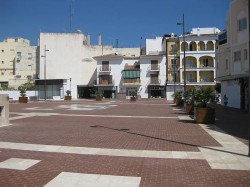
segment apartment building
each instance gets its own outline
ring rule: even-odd
[[[216,73],[215,50],[218,44],[217,41],[218,34],[220,30],[216,28],[193,28],[191,32],[183,37],[183,36],[176,37],[175,35],[165,35],[163,41],[163,45],[167,55],[167,60],[166,64],[167,68],[167,83],[166,87],[167,93],[167,99],[172,99],[172,95],[175,91],[184,89],[184,69],[186,74],[185,80],[186,82],[186,89],[196,88],[200,86],[207,86],[214,87],[216,83],[215,80]],[[184,58],[184,52],[185,54],[185,61]],[[184,66],[184,61],[185,63],[185,69]]]
[[[98,45],[91,45],[90,40],[90,35],[85,36],[79,29],[74,33],[40,33],[39,41],[40,51],[40,63],[39,80],[36,81],[38,88],[39,99],[47,99],[51,99],[55,96],[59,96],[60,98],[64,98],[66,90],[70,90],[73,99],[80,98],[88,98],[93,96],[97,81],[97,71],[98,71],[96,59],[92,57],[97,56],[111,54],[116,52],[122,55],[135,55],[139,56],[140,52],[140,48],[114,48],[108,45],[102,45],[100,35],[98,38]]]
[[[96,86],[98,90],[102,90],[104,93],[104,97],[109,98],[129,99],[131,96],[131,91],[136,91],[139,98],[165,98],[166,96],[165,84],[166,80],[166,68],[165,63],[166,59],[164,53],[160,48],[154,48],[154,45],[158,43],[161,47],[162,38],[158,38],[154,39],[146,39],[146,48],[147,54],[143,55],[123,55],[118,53],[94,57],[97,61],[97,82]],[[158,50],[152,51],[155,49],[160,49]]]
[[[8,38],[1,42],[0,43],[0,74],[1,72],[0,81],[0,86],[3,87],[11,87],[16,88],[22,84],[27,82],[30,81],[34,81],[37,77],[38,57],[37,59],[38,54],[38,50],[37,46],[30,46],[30,44],[29,40],[21,38]]]
[[[218,39],[220,43],[216,52],[217,68],[216,80],[221,82],[221,86],[222,104],[223,102],[223,96],[226,94],[229,100],[228,106],[236,108],[245,109],[245,110],[249,109],[249,69],[249,7],[249,0],[234,0],[230,3],[230,7],[227,13],[226,27],[224,31],[220,32]]]

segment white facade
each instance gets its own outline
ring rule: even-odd
[[[37,75],[38,60],[37,57],[37,47],[35,46],[30,46],[29,41],[29,40],[21,38],[8,38],[1,42],[0,45],[0,74],[1,72],[0,81],[1,85],[4,86],[12,87],[16,88],[22,84],[27,82],[36,79]]]
[[[109,98],[118,98],[129,99],[131,95],[130,91],[136,91],[138,98],[163,98],[166,96],[165,87],[166,75],[165,56],[161,55],[144,55],[139,57],[125,56],[114,54],[109,54],[111,55],[106,55],[94,57],[97,61],[97,83],[96,87],[100,90],[104,91],[104,97]],[[152,61],[155,63],[152,65]]]
[[[153,54],[158,54],[158,53],[163,51],[162,46],[162,37],[157,37],[154,39],[146,39],[146,55]]]
[[[129,54],[134,56],[140,54],[140,49],[138,48],[129,49],[125,48],[120,48],[116,49],[111,46],[103,45],[90,45],[90,43],[86,41],[84,34],[79,31],[75,33],[40,33],[39,43],[40,49],[40,69],[39,78],[43,81],[46,75],[46,80],[58,80],[55,92],[49,93],[45,96],[50,98],[56,94],[63,98],[65,94],[66,90],[71,90],[71,94],[73,99],[79,98],[83,93],[87,91],[93,87],[97,79],[96,75],[97,61],[92,57],[97,56],[104,55],[116,52],[123,55]],[[45,91],[41,86],[41,97],[44,97],[42,93]],[[45,56],[45,45],[46,47],[46,58],[41,56]],[[44,71],[45,67],[45,59],[46,61],[46,71]],[[50,87],[46,90],[49,91]]]
[[[223,97],[225,93],[227,95],[229,100],[228,105],[230,107],[238,108],[248,110],[249,108],[249,54],[249,16],[249,0],[233,0],[230,4],[230,8],[227,14],[226,29],[219,34],[219,44],[218,48],[216,52],[217,68],[217,72],[216,79],[221,82],[222,102],[223,105]]]

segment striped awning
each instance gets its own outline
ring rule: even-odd
[[[140,71],[123,71],[123,78],[140,78]]]

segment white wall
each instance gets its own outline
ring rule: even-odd
[[[221,105],[224,105],[224,101],[223,98],[225,94],[227,95],[228,99],[228,106],[231,107],[236,108],[240,108],[240,85],[238,83],[238,79],[237,81],[231,80],[229,81],[222,81],[221,84]]]
[[[147,56],[149,54],[151,54],[155,52],[161,52],[163,50],[162,47],[162,37],[157,37],[154,39],[146,39],[146,52]]]
[[[10,100],[12,97],[12,100],[18,100],[20,96],[20,92],[18,91],[0,91],[0,94],[5,94],[9,95]],[[30,98],[28,97],[32,96],[36,96],[36,92],[34,91],[26,91],[26,97]]]

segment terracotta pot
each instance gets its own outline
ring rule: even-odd
[[[134,101],[132,102],[136,101],[136,97],[130,97],[130,101]]]
[[[96,101],[102,101],[102,96],[96,96]]]
[[[189,115],[193,113],[194,108],[193,104],[191,104],[185,103],[185,107],[184,105],[185,110],[185,114],[188,114]]]
[[[28,103],[28,97],[19,97],[19,103]]]
[[[183,101],[182,100],[177,98],[175,103],[176,103],[177,106],[183,106]]]
[[[204,108],[196,107],[195,110],[195,120],[197,123],[208,124],[214,124],[215,120],[215,108]]]
[[[65,96],[65,99],[63,100],[71,100],[73,98],[70,96]]]

